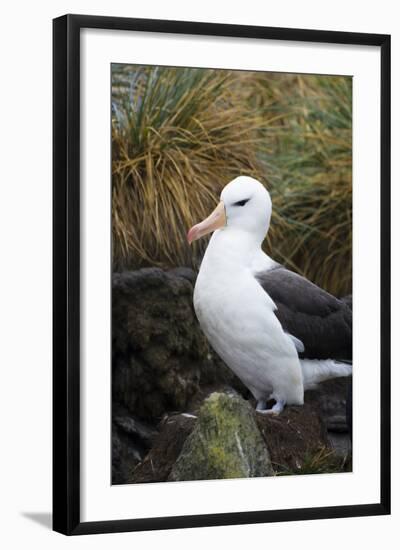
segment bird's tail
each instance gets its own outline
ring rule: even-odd
[[[332,378],[350,376],[352,373],[352,363],[340,362],[331,359],[321,360],[314,360],[302,359],[300,360],[303,376],[303,384],[305,390],[314,388],[319,383]]]

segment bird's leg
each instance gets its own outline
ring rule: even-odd
[[[263,404],[264,402],[264,408],[259,408],[260,400],[257,404],[256,410],[262,414],[269,414],[278,415],[284,410],[286,403],[285,399],[281,399],[276,401],[276,402],[271,409],[267,409],[265,408],[266,404],[264,400]]]
[[[279,400],[277,400],[275,404],[272,408],[271,410],[272,414],[279,415],[284,409],[286,405],[286,401],[283,399]]]
[[[256,410],[257,411],[262,412],[266,410],[267,404],[265,400],[261,399],[257,401]]]

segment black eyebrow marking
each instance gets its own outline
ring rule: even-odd
[[[234,203],[233,202],[233,206],[243,206],[251,199],[249,198],[247,199],[241,200]]]

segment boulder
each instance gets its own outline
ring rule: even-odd
[[[337,378],[326,381],[318,385],[315,390],[312,390],[306,393],[306,399],[311,402],[314,402],[318,409],[321,419],[324,424],[329,445],[335,454],[344,458],[350,455],[352,450],[351,439],[352,435],[351,416],[352,388],[352,377]]]
[[[346,303],[347,306],[351,309],[352,309],[352,296],[351,294],[346,296],[340,299],[342,300],[342,301]]]
[[[113,402],[121,404],[133,414],[143,418],[161,417],[166,411],[182,411],[201,384],[223,381],[237,386],[241,384],[234,375],[212,351],[197,322],[192,303],[193,290],[196,274],[189,268],[178,268],[167,272],[157,268],[145,268],[132,272],[114,273],[112,279],[112,361],[113,367],[112,380]]]
[[[129,483],[134,467],[142,461],[149,451],[157,432],[152,426],[145,423],[131,415],[126,410],[119,406],[114,406],[112,418],[112,484],[118,484]]]
[[[160,482],[166,481],[182,449],[184,443],[186,439],[192,431],[196,422],[196,416],[188,413],[183,413],[172,415],[166,415],[161,422],[159,426],[159,434],[154,441],[154,445],[144,459],[132,470],[128,483]]]
[[[205,400],[199,411],[198,419],[192,432],[186,439],[181,452],[168,477],[169,481],[241,478],[268,476],[273,474],[269,453],[257,426],[251,405],[236,393],[232,391],[231,393],[214,392]]]

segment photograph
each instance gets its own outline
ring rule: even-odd
[[[349,76],[110,63],[111,217],[111,455],[110,484],[115,485],[309,475],[347,474],[352,472],[352,358],[353,354],[352,287],[353,242],[352,185],[353,77]]]
[[[355,3],[330,7],[318,0],[234,3],[230,1],[76,2],[22,2],[6,3],[2,33],[6,82],[2,87],[3,169],[3,269],[1,309],[4,313],[2,350],[3,380],[2,524],[1,547],[5,549],[74,550],[108,550],[113,544],[122,550],[247,550],[248,546],[279,550],[391,550],[400,535],[400,503],[395,465],[400,463],[400,400],[391,396],[400,383],[400,345],[400,218],[400,185],[392,185],[392,165],[399,181],[400,124],[396,99],[400,94],[400,30],[393,0],[385,0],[361,12]]]

